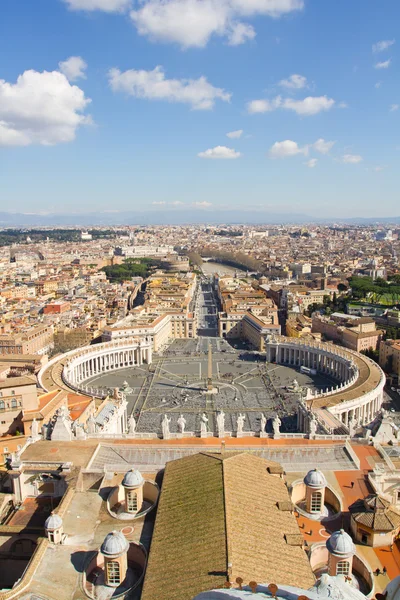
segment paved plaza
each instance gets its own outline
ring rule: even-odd
[[[241,412],[246,415],[244,431],[259,432],[261,413],[268,419],[267,431],[272,431],[271,420],[278,413],[282,422],[281,432],[295,432],[297,425],[296,418],[299,393],[293,386],[294,379],[302,388],[320,389],[332,384],[333,380],[324,375],[311,376],[300,373],[297,368],[265,363],[265,355],[236,347],[221,338],[200,337],[193,340],[177,340],[162,354],[153,354],[153,363],[124,369],[98,376],[88,381],[86,385],[104,389],[123,388],[128,401],[128,413],[134,415],[137,421],[137,431],[161,434],[161,421],[166,412],[171,419],[170,432],[177,432],[177,419],[182,413],[186,421],[186,431],[199,433],[201,414],[207,414],[209,431],[216,431],[215,418],[219,411],[225,411],[225,431],[235,432],[237,428],[237,418]],[[212,384],[219,391],[215,394],[206,394],[208,367],[208,345],[212,350]]]
[[[318,468],[325,471],[339,470],[344,471],[357,468],[343,445],[328,446],[299,446],[265,446],[260,448],[229,445],[229,451],[243,451],[250,452],[260,457],[280,463],[286,472],[307,472],[311,469]],[[88,466],[88,470],[126,471],[133,466],[144,472],[152,472],[163,468],[167,462],[198,453],[200,449],[196,447],[158,447],[125,445],[115,446],[101,444]],[[216,452],[216,447],[208,449]]]

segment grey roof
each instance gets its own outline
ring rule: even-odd
[[[100,552],[104,555],[113,557],[118,556],[122,554],[127,551],[129,547],[129,543],[125,537],[122,533],[117,531],[113,531],[106,536],[101,546]]]
[[[317,469],[312,469],[314,470],[309,471],[305,477],[304,478],[304,483],[308,486],[314,488],[312,487],[319,488],[326,487],[327,483],[325,477],[323,473]]]
[[[355,554],[355,547],[351,537],[342,529],[341,530],[334,532],[331,536],[326,542],[326,546],[329,552],[335,555],[343,556],[343,557]]]
[[[63,523],[62,519],[58,514],[52,513],[46,520],[44,525],[46,530],[48,530],[52,531],[57,529],[61,527]]]
[[[111,402],[107,402],[107,403],[102,409],[96,418],[96,423],[101,426],[102,426],[107,422],[109,421],[111,416],[115,413],[116,409],[116,406]]]
[[[132,469],[126,473],[122,481],[122,486],[129,488],[133,488],[138,487],[142,485],[144,480],[139,470],[135,469]]]

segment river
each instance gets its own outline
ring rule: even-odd
[[[221,276],[224,275],[230,275],[234,276],[235,272],[239,273],[243,272],[234,267],[221,263],[211,262],[213,261],[206,262],[204,261],[201,267],[205,275],[212,275],[216,273]]]

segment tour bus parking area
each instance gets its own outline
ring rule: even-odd
[[[232,347],[225,339],[203,337],[192,340],[176,340],[161,354],[153,353],[153,364],[132,367],[101,375],[87,381],[85,385],[106,389],[122,388],[128,402],[128,415],[133,415],[137,422],[137,432],[161,433],[161,421],[166,413],[170,419],[170,432],[177,432],[177,421],[182,413],[186,421],[185,430],[199,433],[200,429],[200,420],[203,413],[207,414],[209,431],[216,431],[216,414],[222,410],[225,414],[225,430],[234,432],[237,428],[237,416],[245,414],[244,431],[259,432],[262,412],[268,420],[267,431],[272,431],[272,419],[278,414],[282,422],[281,432],[296,432],[296,414],[300,396],[293,384],[294,380],[302,387],[321,390],[333,384],[334,380],[320,374],[314,376],[301,373],[298,368],[266,363],[264,354]],[[208,348],[210,344],[212,355],[212,382],[218,393],[206,394],[208,371]]]

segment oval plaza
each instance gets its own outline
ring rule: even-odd
[[[204,406],[197,403],[198,411],[206,410],[217,415],[218,411],[236,408],[235,404],[246,383],[246,374],[261,369],[257,361],[265,361],[266,368],[284,367],[292,373],[291,397],[297,408],[297,432],[308,434],[352,434],[357,427],[370,423],[381,409],[385,376],[379,366],[364,355],[327,343],[311,342],[282,336],[268,335],[265,339],[265,353],[255,353],[256,366],[250,362],[242,361],[237,352],[233,357],[242,369],[239,376],[228,381],[221,373],[225,364],[231,364],[232,354],[222,354],[228,351],[219,344],[229,345],[224,340],[216,341],[214,347],[221,350],[216,372],[206,373],[206,365],[201,377],[194,378],[181,372],[182,384],[178,385],[171,372],[170,379],[180,390],[180,395],[187,391],[184,409],[188,410],[195,390],[198,399],[204,393]],[[151,335],[130,337],[77,349],[52,360],[44,367],[39,375],[40,384],[48,391],[58,388],[72,390],[94,397],[106,398],[112,388],[123,389],[123,382],[133,369],[148,369],[161,372],[161,365],[166,359],[160,354],[154,354]],[[206,361],[209,350],[203,340],[203,347],[195,346],[196,352],[178,351],[174,359],[182,370],[184,363],[191,367],[202,353]],[[297,384],[301,373],[316,374],[322,384],[317,387]],[[102,376],[120,372],[117,386],[98,385],[98,381],[109,381]],[[249,418],[250,427],[254,435],[263,434],[263,430]],[[234,433],[236,417],[232,417],[232,424],[225,425],[225,430]],[[257,411],[263,411],[262,390],[258,397]],[[226,393],[225,405],[218,404],[218,393]],[[123,429],[129,420],[125,417],[120,433],[124,433]],[[193,425],[193,435],[201,427]],[[200,389],[204,379],[204,392]],[[159,414],[165,412],[160,405]],[[208,368],[211,364],[209,355]],[[238,409],[243,406],[239,402]]]

